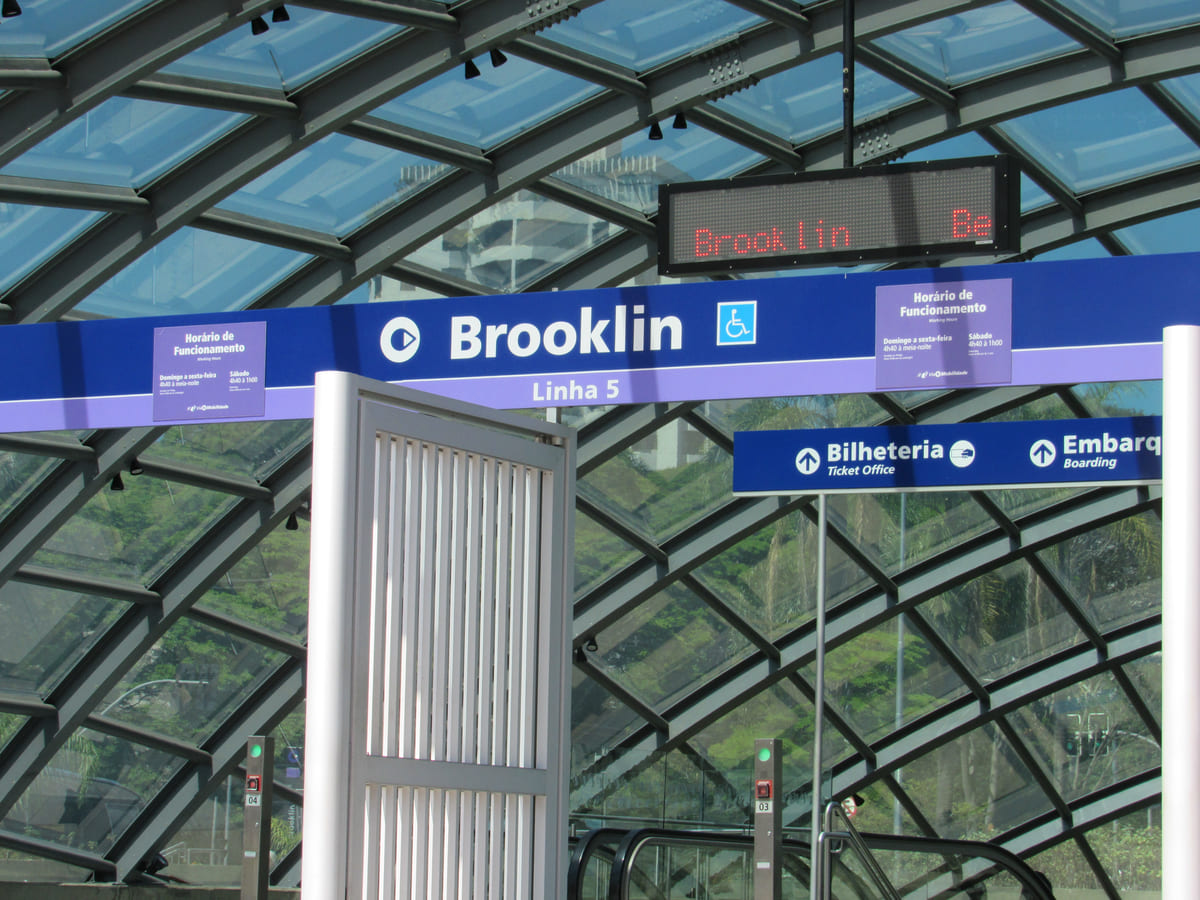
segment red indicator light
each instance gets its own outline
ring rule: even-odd
[[[255,775],[248,775],[246,781],[246,790],[249,792],[261,792],[261,776]]]
[[[772,782],[769,780],[756,780],[755,785],[755,798],[759,800],[769,800],[772,796]]]

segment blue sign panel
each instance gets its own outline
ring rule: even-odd
[[[314,373],[333,368],[499,409],[855,393],[915,387],[1049,384],[1160,379],[1162,327],[1172,324],[1200,324],[1194,286],[1200,282],[1200,253],[828,275],[290,309],[267,309],[185,316],[19,325],[0,328],[0,432],[161,425],[205,419],[237,420],[311,418]],[[212,359],[186,355],[202,348]]]
[[[778,494],[941,490],[1060,485],[1142,483],[1161,481],[1161,416],[1117,418],[738,432],[734,435],[734,494]]]

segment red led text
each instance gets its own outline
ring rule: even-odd
[[[742,256],[757,254],[780,254],[818,249],[850,248],[850,230],[844,225],[829,226],[819,219],[816,224],[807,226],[803,220],[797,223],[794,243],[789,243],[783,230],[777,226],[772,226],[770,230],[753,233],[721,234],[705,228],[695,230],[695,257],[700,257],[733,255]]]
[[[993,222],[992,217],[985,215],[973,215],[969,209],[962,208],[953,210],[952,215],[952,239],[968,239],[972,238],[987,239],[992,238]]]

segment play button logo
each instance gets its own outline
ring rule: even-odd
[[[420,332],[418,327],[409,317],[397,317],[390,320],[383,328],[380,338],[380,347],[385,358],[394,363],[404,363],[414,356],[420,346]]]

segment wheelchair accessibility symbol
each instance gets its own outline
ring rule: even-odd
[[[717,345],[754,344],[756,340],[756,301],[718,302]]]

